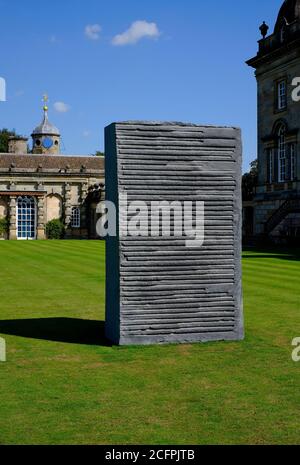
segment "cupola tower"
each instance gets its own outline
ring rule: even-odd
[[[32,152],[35,154],[45,154],[54,155],[60,153],[60,132],[57,127],[51,124],[48,118],[48,108],[47,104],[48,100],[48,96],[45,94],[43,98],[44,102],[43,113],[44,111],[43,119],[40,125],[35,128],[32,134],[33,143],[33,147]]]

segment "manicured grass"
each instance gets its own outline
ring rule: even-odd
[[[244,253],[244,295],[246,330],[246,338],[244,342],[121,348],[108,346],[103,339],[103,324],[97,320],[104,320],[104,244],[100,242],[64,241],[60,242],[0,242],[0,334],[7,340],[8,362],[0,364],[0,444],[111,444],[115,443],[190,444],[262,444],[299,443],[300,363],[294,363],[291,358],[291,342],[294,337],[300,337],[300,256],[296,251],[268,252],[248,251]]]

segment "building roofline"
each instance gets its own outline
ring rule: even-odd
[[[255,69],[256,69],[262,64],[268,61],[270,61],[280,57],[280,56],[284,55],[288,52],[293,50],[299,48],[300,44],[300,38],[297,38],[297,39],[291,42],[282,45],[281,47],[269,52],[265,53],[259,53],[254,57],[246,61],[245,63],[249,66]]]

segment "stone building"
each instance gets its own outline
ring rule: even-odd
[[[286,0],[280,9],[273,33],[268,35],[269,28],[264,22],[260,28],[262,37],[259,41],[259,49],[257,55],[246,63],[255,69],[258,88],[258,149],[259,177],[256,195],[254,199],[254,236],[270,236],[277,240],[300,235],[300,166],[299,159],[300,149],[299,145],[300,113],[300,103],[293,100],[292,96],[294,88],[292,84],[294,78],[300,76],[300,0]]]
[[[47,222],[53,219],[60,219],[64,222],[67,238],[97,238],[96,229],[96,222],[98,218],[96,208],[104,194],[104,161],[102,157],[90,156],[72,156],[60,155],[60,131],[48,121],[48,108],[45,104],[44,109],[43,122],[32,132],[33,150],[28,154],[27,138],[12,137],[9,141],[9,153],[0,153],[0,218],[8,218],[9,230],[4,238],[24,240],[33,239],[46,239],[45,229]]]

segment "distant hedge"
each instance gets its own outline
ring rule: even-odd
[[[65,234],[65,228],[63,222],[59,219],[53,219],[46,224],[46,233],[47,239],[63,239],[63,238]]]
[[[7,218],[3,217],[1,218],[0,219],[0,237],[2,237],[8,232],[9,228],[9,220]]]

